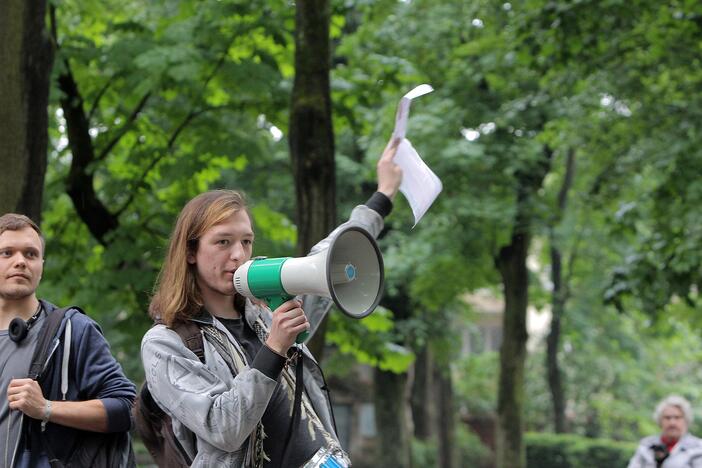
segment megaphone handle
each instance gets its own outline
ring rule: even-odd
[[[296,343],[300,344],[305,342],[305,341],[309,335],[309,331],[307,330],[305,330],[298,335],[296,339]]]
[[[285,302],[293,298],[295,296],[284,295],[282,296],[276,296],[268,297],[265,299],[272,312]],[[306,340],[309,335],[309,331],[304,331],[299,334],[296,339],[296,343],[302,343]]]

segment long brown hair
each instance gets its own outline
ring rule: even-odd
[[[185,320],[198,312],[203,304],[202,296],[196,281],[196,267],[187,262],[188,255],[197,253],[199,239],[211,227],[221,223],[234,213],[244,209],[252,220],[244,195],[239,192],[231,190],[214,190],[200,194],[188,202],[180,213],[169,241],[168,250],[160,271],[149,308],[149,312],[152,318],[158,318],[166,325],[170,327],[176,322]]]

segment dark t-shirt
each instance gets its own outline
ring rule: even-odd
[[[283,383],[284,376],[281,376],[267,407],[262,419],[263,427],[267,437],[264,440],[264,451],[270,459],[264,466],[269,467],[283,466],[283,451],[291,419],[291,408],[294,397],[294,389]],[[313,456],[324,445],[324,439],[318,428],[311,424],[309,418],[303,415],[297,428],[293,429],[288,458],[285,462],[285,466],[301,466]],[[225,319],[217,317],[236,339],[245,353],[249,363],[253,362],[256,355],[263,345],[255,333],[244,319]]]

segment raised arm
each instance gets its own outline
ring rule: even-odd
[[[394,163],[394,158],[401,139],[395,138],[389,141],[383,153],[379,159],[377,165],[377,172],[378,186],[377,191],[385,195],[391,201],[393,201],[402,181],[402,171],[400,167]]]
[[[359,205],[354,208],[348,220],[336,228],[324,239],[311,248],[309,255],[318,253],[328,248],[332,240],[341,230],[349,226],[358,226],[364,228],[376,239],[384,227],[384,218],[390,214],[393,206],[393,201],[399,189],[402,179],[402,170],[394,161],[395,156],[400,139],[390,139],[376,165],[378,186],[376,191],[363,205]],[[304,311],[310,324],[310,338],[313,334],[332,305],[333,301],[329,298],[307,295],[302,298]]]

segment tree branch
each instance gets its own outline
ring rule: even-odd
[[[98,93],[93,101],[90,111],[88,113],[88,120],[92,120],[99,104],[99,102],[111,85],[113,81],[116,77],[116,75],[110,78],[103,86]]]
[[[99,243],[103,245],[107,245],[106,238],[107,234],[119,226],[118,218],[112,214],[98,198],[94,188],[93,180],[94,174],[89,168],[95,157],[93,143],[89,133],[90,127],[90,121],[84,110],[84,102],[72,73],[69,62],[64,58],[65,70],[59,75],[57,80],[59,89],[64,93],[60,100],[66,122],[67,135],[72,156],[71,164],[66,181],[66,191],[71,199],[80,218]],[[58,49],[56,10],[53,3],[50,7],[50,14],[51,34]]]
[[[127,120],[114,137],[102,150],[96,160],[100,161],[105,159],[109,154],[110,152],[127,132],[138,117],[141,111],[145,106],[152,93],[148,92],[142,98],[129,116]]]
[[[98,198],[94,188],[93,180],[94,174],[89,168],[95,159],[93,144],[89,133],[90,125],[83,107],[83,100],[68,63],[64,61],[65,70],[58,78],[59,88],[64,94],[60,101],[66,121],[67,134],[72,155],[71,165],[66,182],[66,190],[79,216],[99,243],[106,245],[105,236],[120,225],[118,220]]]

